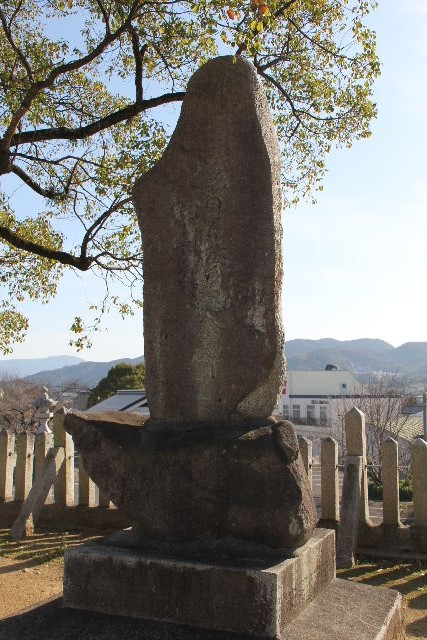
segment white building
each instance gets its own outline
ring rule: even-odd
[[[303,424],[313,426],[329,427],[339,412],[343,399],[359,397],[363,387],[349,371],[341,371],[329,366],[324,371],[287,371],[286,385],[283,389],[279,399],[278,412],[281,416],[291,420],[294,424]]]

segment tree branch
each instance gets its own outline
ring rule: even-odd
[[[22,132],[18,134],[13,135],[10,142],[11,146],[17,146],[23,144],[60,139],[75,140],[84,139],[98,133],[103,130],[137,115],[142,112],[152,108],[176,101],[182,101],[186,92],[177,92],[175,93],[168,93],[157,97],[135,102],[115,112],[109,114],[85,126],[74,128],[61,127]]]
[[[0,226],[0,238],[1,238],[16,248],[49,259],[54,260],[64,265],[70,266],[81,271],[87,271],[91,266],[93,260],[89,257],[82,256],[78,257],[66,252],[58,250],[50,249],[38,243],[23,238],[9,229],[8,227]]]
[[[278,8],[274,15],[276,18],[281,17],[288,8],[294,4],[298,0],[288,0],[288,1],[284,3],[281,7]]]
[[[143,89],[142,85],[143,65],[143,57],[147,47],[146,43],[143,47],[140,47],[140,43],[138,34],[135,28],[130,24],[129,31],[131,38],[134,57],[135,63],[135,88],[136,92],[135,97],[135,102],[140,104],[143,100]]]
[[[96,0],[96,2],[104,19],[106,31],[106,35],[108,36],[111,34],[109,22],[109,16],[106,11],[105,8],[102,3],[101,0]]]
[[[10,143],[17,125],[30,107],[35,97],[44,89],[51,87],[57,78],[62,74],[77,70],[91,62],[104,52],[109,45],[120,37],[120,35],[126,31],[131,23],[141,0],[134,0],[126,20],[118,27],[114,33],[107,33],[97,46],[91,51],[81,58],[73,60],[67,63],[60,64],[52,69],[44,80],[38,81],[32,84],[28,90],[20,106],[12,117],[3,139],[6,145]]]
[[[321,50],[325,53],[332,56],[336,58],[340,58],[345,60],[352,61],[353,58],[330,50],[321,43],[313,38],[297,25],[293,19],[289,18],[289,22],[295,29],[301,35],[308,40],[312,44]]]
[[[102,227],[104,223],[110,215],[118,210],[123,206],[131,201],[131,196],[114,204],[105,211],[93,223],[86,231],[81,246],[81,256],[86,259],[87,253],[87,248],[89,243]]]
[[[312,129],[302,120],[301,116],[305,116],[319,122],[331,122],[335,120],[339,120],[343,118],[351,112],[351,108],[344,114],[336,116],[318,116],[303,109],[297,109],[291,97],[284,87],[272,76],[263,71],[262,67],[258,67],[257,70],[258,74],[265,78],[269,82],[271,82],[285,98],[291,109],[293,115],[306,130],[316,135],[316,131]]]
[[[67,160],[74,160],[97,167],[101,167],[103,165],[101,163],[86,159],[84,155],[81,157],[70,154],[65,155],[60,157],[56,159],[51,159],[39,156],[36,152],[35,156],[28,154],[20,152],[15,151],[13,154],[13,158],[22,158],[31,162],[37,162],[60,166],[64,166],[62,163]]]
[[[283,4],[274,14],[275,19],[276,18],[280,18],[288,8],[289,8],[298,0],[289,0]],[[247,47],[246,43],[242,43],[238,48],[235,53],[236,56],[241,55],[243,52]]]
[[[9,43],[21,62],[27,73],[27,74],[31,81],[33,80],[32,70],[24,54],[20,48],[16,44],[13,39],[12,34],[6,20],[6,17],[2,9],[0,7],[0,20],[2,24],[4,32]]]
[[[288,92],[285,89],[274,77],[267,73],[261,68],[257,68],[257,73],[266,80],[274,85],[285,98],[288,103],[295,118],[303,124],[301,121],[300,115],[294,104],[294,103]]]
[[[24,182],[34,191],[40,195],[44,197],[53,199],[62,197],[62,196],[66,195],[66,190],[63,192],[58,192],[53,189],[46,189],[42,187],[38,184],[20,167],[16,165],[12,165],[11,171],[20,178]]]

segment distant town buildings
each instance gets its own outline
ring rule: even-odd
[[[288,371],[286,382],[279,399],[278,408],[278,414],[290,420],[296,424],[327,427],[331,426],[333,418],[339,414],[343,399],[355,398],[355,402],[362,392],[362,386],[350,371],[342,371],[330,364],[323,371]]]

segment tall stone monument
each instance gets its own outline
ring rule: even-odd
[[[68,551],[65,568],[64,599],[66,606],[278,638],[308,605],[335,581],[334,532],[314,531],[317,515],[292,424],[271,417],[284,378],[284,339],[280,314],[281,268],[281,203],[279,146],[265,96],[253,67],[241,58],[224,57],[210,61],[196,72],[189,83],[178,124],[165,153],[156,166],[135,184],[134,201],[141,229],[144,254],[144,328],[147,394],[151,417],[144,425],[140,417],[129,414],[67,414],[64,427],[72,434],[89,475],[134,524],[131,531],[111,537],[102,544]]]
[[[245,61],[219,57],[202,67],[190,80],[178,124],[167,149],[157,165],[135,184],[134,201],[141,227],[144,256],[144,323],[147,397],[151,417],[141,430],[122,426],[113,433],[111,419],[71,416],[65,422],[82,454],[88,472],[117,505],[130,516],[141,539],[181,542],[231,538],[292,549],[305,543],[315,527],[316,513],[292,425],[271,418],[284,377],[284,336],[281,321],[281,185],[279,145],[264,93],[253,67]],[[130,445],[118,447],[127,432]]]
[[[195,74],[189,83],[178,124],[168,147],[157,165],[136,183],[134,199],[142,233],[144,254],[144,319],[147,392],[152,419],[161,422],[203,422],[229,424],[257,424],[270,416],[275,407],[284,374],[284,345],[280,301],[282,275],[280,214],[282,207],[280,149],[263,90],[252,67],[240,59],[235,63],[229,58],[219,58],[207,64]]]

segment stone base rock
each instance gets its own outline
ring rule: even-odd
[[[167,551],[162,555],[153,549],[150,553],[117,546],[125,543],[128,533],[124,532],[125,537],[115,535],[104,540],[104,544],[97,543],[67,550],[65,556],[64,607],[142,619],[141,637],[145,638],[146,620],[157,620],[159,625],[171,622],[176,624],[176,635],[170,626],[167,632],[167,638],[201,640],[218,630],[224,638],[253,636],[290,640],[305,640],[312,637],[318,640],[396,640],[401,637],[401,595],[396,591],[352,583],[335,578],[334,531],[316,529],[309,542],[288,557],[278,550],[275,557],[259,549],[258,557],[251,549],[252,559],[244,558],[248,549],[235,549],[234,560],[228,553],[233,547],[226,545],[223,557],[214,549],[202,551],[196,547],[193,554],[184,544],[184,553],[172,555]],[[119,627],[125,618],[104,616],[114,638],[115,621]],[[166,637],[162,626],[157,631],[151,622],[150,637]],[[191,625],[185,633],[183,625]]]
[[[277,548],[295,549],[305,544],[315,527],[317,515],[292,424],[269,419],[262,424],[256,423],[244,425],[199,424],[179,425],[149,421],[143,425],[140,416],[113,412],[109,413],[76,413],[66,415],[64,426],[72,435],[87,472],[95,482],[122,512],[128,515],[141,540],[149,539],[170,543],[175,543],[232,538]]]
[[[259,554],[251,558],[237,557],[215,562],[206,552],[203,559],[193,557],[187,552],[187,558],[143,553],[130,549],[104,544],[87,545],[67,550],[65,559],[64,606],[121,615],[167,621],[205,628],[245,633],[274,638],[280,637],[285,626],[289,623],[335,579],[335,563],[334,532],[325,530],[316,530],[314,536],[299,550],[290,554],[278,553],[274,561]]]
[[[403,639],[401,603],[402,598],[399,592],[389,589],[354,583],[341,579],[335,579],[296,619],[284,628],[281,640],[306,640],[310,638],[321,640],[399,640]]]

